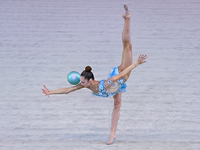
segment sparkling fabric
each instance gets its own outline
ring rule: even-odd
[[[127,86],[123,79],[118,79],[120,80],[116,80],[118,81],[114,83],[107,83],[109,84],[113,84],[110,86],[114,86],[112,87],[117,86],[114,84],[118,84],[117,87],[118,85],[118,90],[114,92],[108,92],[106,89],[105,83],[104,85],[105,80],[101,80],[99,84],[99,92],[97,93],[93,93],[94,95],[102,97],[108,97],[113,96],[119,92],[126,92],[126,88]],[[118,74],[119,74],[119,72],[118,67],[114,67],[116,68],[112,68],[112,69],[109,75],[108,74],[108,79]]]

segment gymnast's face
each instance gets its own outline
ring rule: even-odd
[[[87,88],[88,87],[90,86],[90,81],[87,80],[87,78],[86,80],[84,76],[80,76],[81,85]]]

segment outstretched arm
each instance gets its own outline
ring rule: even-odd
[[[84,85],[83,87],[80,83],[72,87],[59,89],[55,90],[53,90],[49,91],[44,84],[44,89],[42,89],[44,94],[46,94],[44,95],[49,97],[49,95],[56,94],[67,94],[74,91],[78,90],[82,88],[84,88]]]
[[[112,80],[110,81],[114,82],[125,76],[127,74],[133,69],[137,66],[146,62],[145,59],[149,58],[148,57],[147,55],[141,54],[140,54],[136,62],[128,67],[117,75],[107,80]]]

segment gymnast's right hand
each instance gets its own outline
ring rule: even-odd
[[[44,94],[46,94],[44,95],[49,97],[50,93],[48,89],[47,89],[45,85],[43,85],[44,87],[44,89],[42,89]]]

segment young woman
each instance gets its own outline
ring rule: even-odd
[[[105,97],[113,96],[114,102],[114,107],[112,115],[111,127],[111,131],[109,140],[107,142],[108,145],[113,143],[116,138],[116,134],[115,136],[118,120],[119,120],[121,103],[122,92],[126,92],[126,83],[125,83],[128,79],[130,75],[132,69],[133,69],[137,66],[146,62],[145,60],[147,56],[143,54],[140,54],[140,55],[135,63],[132,62],[132,47],[130,33],[130,21],[131,15],[127,5],[125,3],[124,8],[125,8],[125,12],[122,16],[124,19],[124,26],[122,36],[123,47],[122,60],[121,65],[112,69],[110,74],[109,75],[107,80],[96,81],[92,72],[91,73],[92,68],[88,65],[82,73],[81,72],[80,81],[81,83],[77,84],[76,86],[54,90],[49,91],[46,87],[44,84],[44,86],[43,93],[47,95],[48,96],[52,94],[67,94],[74,91],[84,88],[86,88],[90,89],[93,93],[93,94],[98,96]]]

